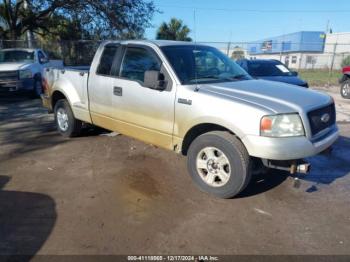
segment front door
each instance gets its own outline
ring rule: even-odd
[[[115,108],[113,117],[116,121],[117,128],[120,132],[130,136],[135,137],[149,143],[165,148],[172,149],[172,139],[174,120],[174,111],[175,89],[165,67],[156,53],[153,49],[147,47],[133,46],[127,46],[119,69],[118,76],[113,81],[113,88],[112,107]],[[154,70],[159,71],[164,74],[167,87],[165,91],[160,91],[148,88],[143,86],[144,76],[146,70]]]

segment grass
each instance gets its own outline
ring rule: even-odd
[[[342,74],[340,70],[334,70],[330,73],[329,70],[313,69],[315,70],[299,70],[298,72],[300,77],[308,82],[310,86],[322,86],[335,85],[339,85],[338,80],[341,78]]]

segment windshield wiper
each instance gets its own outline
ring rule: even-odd
[[[246,77],[248,75],[244,74],[241,74],[233,76],[230,78],[237,79],[242,79]]]

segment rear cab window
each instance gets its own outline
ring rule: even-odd
[[[111,76],[112,74],[112,69],[119,46],[120,45],[113,44],[111,45],[106,45],[101,56],[100,61],[100,62],[97,69],[96,74],[101,75],[107,76]]]

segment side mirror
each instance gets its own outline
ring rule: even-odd
[[[39,63],[41,64],[45,64],[49,62],[49,59],[45,57],[43,57],[39,59]]]
[[[291,71],[291,75],[294,76],[298,76],[298,72],[294,71]]]
[[[165,90],[166,86],[166,81],[164,80],[164,76],[161,72],[152,70],[148,70],[150,71],[145,71],[144,76],[144,86],[155,90],[159,90],[160,91]]]

